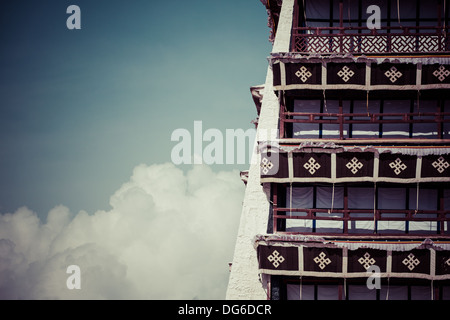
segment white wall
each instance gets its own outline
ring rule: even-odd
[[[252,161],[250,168],[236,244],[226,298],[231,299],[267,299],[267,278],[260,279],[258,272],[258,264],[256,252],[253,246],[254,235],[266,233],[269,214],[270,185],[266,183],[263,187],[260,182],[260,154],[254,154],[258,159]],[[279,101],[273,90],[273,77],[272,70],[268,68],[266,80],[258,126],[257,136],[261,136],[261,132],[269,132],[278,128],[279,108]],[[289,52],[293,12],[294,0],[283,0],[277,32],[273,47],[272,52]]]

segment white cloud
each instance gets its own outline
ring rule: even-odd
[[[36,214],[27,208],[20,208],[14,213],[0,214],[0,299],[219,299],[224,298],[228,277],[228,263],[232,257],[244,192],[244,186],[237,171],[215,173],[208,166],[194,166],[186,174],[171,163],[159,165],[140,165],[135,168],[132,177],[109,199],[112,209],[91,214],[82,211],[73,216],[65,206],[57,206],[49,212],[46,223],[39,220]],[[70,290],[66,287],[67,267],[74,264],[81,267],[81,290]]]

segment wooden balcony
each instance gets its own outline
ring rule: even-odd
[[[292,38],[291,51],[308,54],[312,53],[327,54],[345,54],[349,53],[358,55],[361,54],[437,54],[450,53],[450,40],[448,34],[448,27],[438,26],[411,26],[407,27],[391,26],[378,29],[369,29],[366,27],[294,27],[292,31]]]
[[[406,139],[402,139],[402,142],[419,142],[417,140],[430,143],[434,140],[436,142],[448,142],[444,135],[443,124],[450,122],[450,112],[425,112],[403,113],[344,113],[341,106],[339,113],[319,113],[297,112],[288,112],[282,107],[280,110],[280,138],[296,138],[287,134],[285,129],[287,124],[307,124],[334,125],[334,129],[339,132],[332,140],[344,140],[357,142],[362,139],[351,135],[351,126],[358,125],[360,130],[364,130],[364,126],[378,124],[380,127],[378,135],[373,137],[377,141],[399,141],[398,137],[392,138],[383,135],[382,125],[387,124],[409,124],[408,132],[404,133]],[[432,130],[432,134],[427,136],[420,136],[413,126],[420,124],[427,124],[433,128],[426,128]],[[317,138],[327,138],[323,136]],[[312,140],[310,136],[308,140]]]
[[[286,208],[273,208],[273,233],[298,234],[332,235],[335,236],[362,235],[383,236],[397,236],[401,235],[406,236],[411,235],[424,237],[425,236],[436,235],[450,237],[450,232],[445,230],[445,224],[450,221],[450,211],[438,210],[383,210],[361,209],[334,209],[332,210],[326,209]],[[438,227],[431,231],[416,231],[412,232],[407,229],[403,230],[395,230],[396,233],[384,232],[379,229],[380,222],[404,222],[408,224],[412,222],[436,222]],[[308,220],[311,225],[310,231],[288,231],[285,227],[279,227],[286,224],[287,220]],[[340,232],[323,232],[316,230],[316,225],[318,221],[333,221],[342,222]],[[374,225],[372,229],[363,228],[352,230],[348,227],[350,222],[370,222]],[[365,215],[364,217],[355,215]]]

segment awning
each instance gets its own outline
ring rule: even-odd
[[[432,149],[436,152],[422,152],[428,149],[406,148],[387,148],[379,149],[370,147],[364,149],[344,147],[326,148],[303,147],[292,149],[273,148],[265,146],[261,151],[260,174],[261,183],[270,182],[276,183],[313,182],[335,183],[348,182],[371,182],[376,183],[380,182],[403,183],[444,182],[450,182],[450,148]]]
[[[450,279],[450,260],[449,241],[432,241],[428,239],[421,241],[408,241],[404,242],[398,241],[356,241],[349,244],[345,241],[321,240],[310,237],[306,239],[295,239],[298,241],[280,241],[276,235],[258,235],[255,240],[260,273],[275,275],[330,277],[357,278],[370,276],[372,274],[367,270],[372,266],[377,266],[380,271],[379,277],[408,278],[417,278],[433,280],[441,280]]]
[[[275,54],[271,56],[270,61],[273,72],[273,85],[275,90],[295,90],[314,89],[318,90],[349,89],[369,91],[378,90],[408,90],[445,89],[450,88],[450,57],[429,57],[413,58],[409,57],[403,58],[374,58],[346,56],[336,56],[332,57],[312,56],[307,57],[293,53],[291,54]]]

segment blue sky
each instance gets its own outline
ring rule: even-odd
[[[142,163],[149,165],[170,162],[170,151],[176,143],[170,141],[171,132],[178,128],[193,129],[194,120],[203,120],[203,129],[250,128],[256,113],[248,87],[264,83],[271,44],[268,40],[267,13],[259,0],[132,1],[87,1],[7,0],[0,3],[0,213],[12,212],[25,205],[43,218],[54,205],[65,204],[72,212],[108,209],[110,197],[131,175],[134,167]],[[66,25],[66,8],[73,3],[81,8],[81,30],[67,30]],[[246,169],[247,165],[221,166],[219,170]]]

